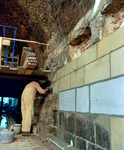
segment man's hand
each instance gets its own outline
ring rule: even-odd
[[[47,89],[45,89],[43,94],[47,94],[45,93],[49,90]]]

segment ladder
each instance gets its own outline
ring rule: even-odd
[[[3,28],[3,37],[6,37],[6,30],[4,29],[9,29],[14,30],[14,40],[16,37],[17,30],[18,28],[8,26],[0,25],[0,28]],[[11,68],[13,68],[14,52],[15,50],[15,41],[11,41],[12,45],[13,43],[13,48],[12,59]],[[7,46],[3,46],[5,47],[5,51],[6,63],[6,67],[8,65],[7,54]]]

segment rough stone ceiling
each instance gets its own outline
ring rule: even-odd
[[[92,6],[94,2],[94,0],[86,1],[88,0],[17,0],[0,0],[0,24],[8,26],[17,27],[18,29],[16,38],[23,39],[35,40],[41,42],[48,42],[53,32],[55,32],[59,38],[58,37],[56,43],[59,43],[63,37],[65,37],[72,29],[81,18]],[[18,50],[21,50],[23,45],[17,42],[17,46]],[[7,36],[12,37],[13,37],[13,32],[8,32]],[[41,47],[42,50],[46,47]],[[2,30],[0,33],[2,34]]]

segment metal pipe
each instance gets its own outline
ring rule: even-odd
[[[0,25],[0,28],[4,28],[4,27],[8,29],[13,29],[14,30],[19,28],[17,28],[8,26]]]
[[[15,41],[14,41],[13,46],[12,59],[11,68],[13,68],[13,63],[14,57],[15,45]],[[16,38],[16,34],[17,30],[16,28],[14,31],[14,39]]]

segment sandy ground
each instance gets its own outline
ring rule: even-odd
[[[0,150],[48,150],[45,145],[41,142],[41,140],[32,135],[33,136],[22,136],[20,133],[19,135],[16,135],[15,134],[14,139],[12,143],[6,143],[8,144],[2,143],[0,141]]]

